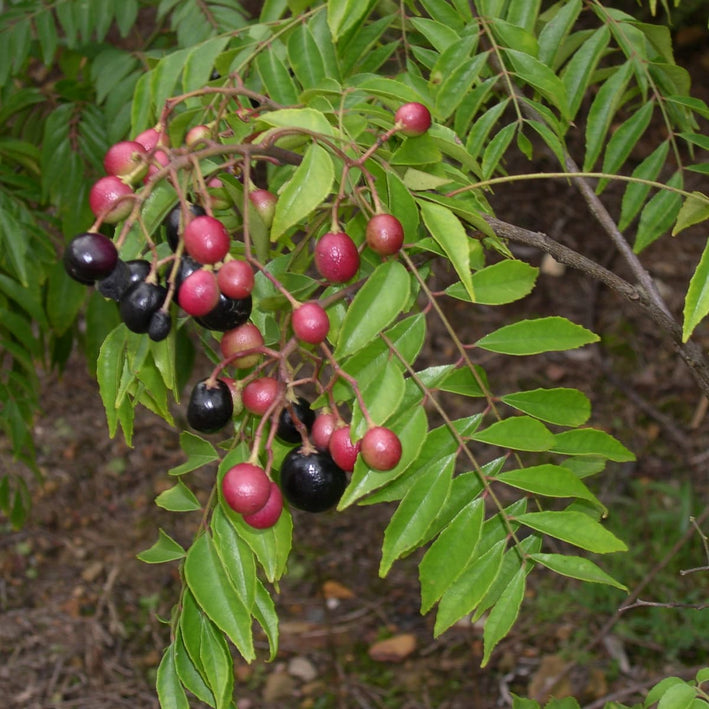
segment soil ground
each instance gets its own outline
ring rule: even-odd
[[[420,616],[415,555],[396,563],[386,580],[378,577],[381,535],[393,509],[377,504],[314,517],[305,513],[295,516],[294,550],[277,599],[281,622],[280,652],[274,663],[236,664],[238,709],[305,707],[483,709],[510,705],[511,693],[535,697],[573,693],[587,709],[599,708],[610,696],[631,704],[658,678],[670,674],[689,676],[709,659],[709,609],[640,607],[628,611],[604,629],[626,594],[587,588],[535,573],[518,623],[482,670],[482,626],[463,621],[434,641],[432,616]],[[151,709],[157,706],[154,689],[155,671],[168,637],[166,619],[179,589],[175,566],[139,563],[135,555],[152,544],[160,527],[188,545],[195,520],[165,513],[153,505],[155,495],[172,484],[165,472],[182,461],[177,431],[146,412],[139,412],[133,448],[108,436],[98,391],[79,356],[72,358],[62,377],[43,374],[42,411],[35,427],[39,463],[45,478],[41,485],[30,483],[35,494],[31,518],[21,531],[2,530],[0,552],[0,704],[15,709]],[[553,385],[578,387],[593,400],[592,424],[609,430],[637,454],[636,463],[610,466],[591,481],[595,491],[612,511],[608,523],[631,544],[630,554],[610,561],[611,571],[633,590],[678,545],[665,569],[653,577],[639,597],[659,604],[701,606],[709,595],[708,573],[680,574],[680,570],[708,565],[699,533],[692,530],[688,515],[699,515],[709,500],[709,421],[697,385],[670,345],[642,313],[575,271],[554,269],[534,251],[519,249],[519,255],[543,267],[537,288],[526,300],[504,308],[475,308],[451,301],[448,313],[466,342],[515,318],[558,313],[593,329],[603,337],[598,345],[578,351],[532,358],[482,358],[494,392]],[[535,182],[502,189],[494,199],[500,218],[546,233],[624,275],[626,270],[571,188],[556,182]],[[707,230],[698,229],[652,246],[642,257],[676,315],[681,314],[683,291],[701,253]],[[444,336],[433,330],[424,356],[433,359],[447,348]],[[191,478],[198,495],[207,494],[214,471],[207,468]],[[377,659],[378,640],[394,638],[393,656]],[[702,326],[695,337],[709,346],[709,328]],[[707,57],[697,55],[697,70]]]

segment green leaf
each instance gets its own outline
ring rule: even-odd
[[[217,632],[212,623],[202,617],[200,633],[200,645],[199,652],[201,664],[207,684],[215,696],[217,709],[228,709],[234,705],[232,699],[234,682],[233,659],[223,635]]]
[[[463,617],[473,611],[481,601],[499,573],[507,540],[503,540],[497,542],[482,555],[472,560],[467,567],[446,590],[440,599],[434,627],[434,637],[437,637]]]
[[[178,676],[175,664],[175,646],[172,642],[165,651],[157,670],[156,683],[157,695],[162,709],[189,709],[189,703],[185,692]]]
[[[173,468],[168,471],[170,475],[181,475],[204,466],[219,459],[219,455],[213,445],[208,441],[188,431],[183,431],[180,435],[180,445],[182,449],[188,457],[187,461]]]
[[[512,123],[502,128],[487,145],[483,154],[482,161],[482,175],[483,179],[488,179],[495,171],[498,167],[518,128],[517,123]]]
[[[161,112],[164,106],[166,100],[175,94],[175,87],[189,54],[189,50],[183,49],[169,54],[162,58],[150,73],[150,89],[152,96],[152,104],[158,115]]]
[[[253,615],[266,634],[269,644],[270,652],[269,661],[273,661],[277,655],[279,631],[278,626],[278,614],[270,594],[261,581],[257,577],[256,584],[255,602],[252,611]]]
[[[383,425],[397,411],[405,392],[405,382],[398,360],[389,359],[374,380],[366,387],[360,387],[360,393],[372,421],[378,425]],[[352,415],[351,424],[353,437],[358,438],[365,434],[368,424],[357,401]]]
[[[348,309],[341,327],[334,356],[339,359],[356,352],[367,345],[401,313],[409,299],[411,286],[408,273],[403,265],[397,261],[391,260],[381,263],[369,277],[356,294]]]
[[[395,560],[418,545],[448,497],[451,485],[451,468],[443,467],[416,481],[405,495],[385,530],[379,574],[382,578],[386,576]]]
[[[533,560],[558,574],[590,583],[606,584],[627,592],[627,588],[605,572],[589,559],[582,557],[551,553],[538,553],[530,555]]]
[[[585,428],[567,431],[556,434],[556,440],[552,448],[552,452],[568,455],[600,456],[616,462],[627,462],[635,460],[634,454],[608,433],[594,428]]]
[[[605,149],[602,171],[606,173],[617,173],[639,141],[650,123],[655,106],[654,102],[650,101],[642,106],[614,131]],[[600,180],[596,190],[599,194],[609,180]]]
[[[509,471],[499,474],[494,480],[534,494],[561,498],[568,497],[574,497],[587,500],[600,507],[605,509],[598,499],[578,477],[567,467],[550,464],[544,464]]]
[[[681,684],[676,684],[668,689],[662,696],[657,705],[657,709],[693,709],[697,696],[695,688],[688,684],[683,683]]]
[[[316,87],[327,75],[323,57],[308,24],[301,22],[296,25],[296,29],[289,36],[287,46],[289,63],[301,85],[306,89]]]
[[[573,349],[599,340],[598,336],[585,328],[572,322],[560,315],[524,320],[504,326],[478,340],[476,346],[486,350],[503,354],[518,355],[530,355],[544,352],[566,350]]]
[[[585,513],[567,510],[561,511],[552,511],[530,512],[515,516],[516,521],[537,531],[595,553],[609,553],[628,550],[626,544],[595,520]]]
[[[709,200],[703,192],[694,191],[691,195],[685,199],[679,212],[676,223],[672,230],[672,237],[691,226],[697,224],[709,219]]]
[[[515,450],[542,451],[550,449],[555,443],[555,436],[538,420],[524,415],[520,415],[498,421],[486,428],[471,435],[472,440]]]
[[[155,502],[157,506],[172,512],[184,512],[201,510],[201,505],[194,494],[181,480],[176,485],[162,492],[156,497]]]
[[[481,667],[486,666],[495,647],[509,632],[519,613],[525,590],[527,573],[523,564],[517,572],[496,603],[491,610],[485,622],[483,636],[484,652]]]
[[[582,9],[582,0],[568,0],[557,7],[554,16],[541,30],[538,37],[539,50],[537,58],[554,70],[558,67],[556,60],[564,41],[577,19]]]
[[[301,163],[295,170],[293,174],[280,193],[276,206],[273,223],[271,229],[271,237],[274,241],[278,239],[289,229],[300,222],[306,217],[328,197],[334,180],[334,169],[331,157],[327,151],[314,142],[308,148]]]
[[[591,171],[606,141],[606,136],[623,96],[626,87],[633,71],[632,63],[628,61],[614,71],[598,91],[589,109],[586,130],[586,152],[583,164],[583,171]]]
[[[644,707],[649,707],[656,703],[668,690],[675,686],[686,686],[686,682],[681,678],[674,676],[666,677],[654,686],[647,695],[643,704]]]
[[[446,289],[446,294],[457,299],[488,305],[498,305],[513,302],[522,298],[529,294],[533,288],[538,274],[538,268],[516,259],[506,259],[486,267],[472,273],[472,289],[475,296],[475,301],[471,301],[468,292],[462,283],[454,283]]]
[[[650,199],[641,212],[638,228],[633,248],[634,252],[639,253],[662,235],[670,230],[678,216],[683,202],[683,196],[677,192],[661,189]],[[683,188],[683,173],[678,169],[667,182],[668,186]]]
[[[182,77],[182,86],[184,93],[201,88],[207,83],[214,68],[215,60],[229,42],[230,36],[220,36],[209,39],[190,50],[185,60]]]
[[[464,227],[456,215],[449,209],[441,205],[422,200],[417,200],[426,227],[436,241],[444,250],[472,301],[476,300],[470,269],[469,246],[469,238]]]
[[[470,90],[483,68],[487,60],[487,54],[483,53],[473,58],[467,58],[463,61],[452,71],[445,76],[436,94],[434,110],[437,116],[442,120],[446,120],[453,114]]]
[[[364,19],[369,13],[374,3],[372,0],[331,0],[327,4],[327,20],[334,43],[351,28]]]
[[[86,287],[72,279],[68,277],[62,263],[58,261],[49,270],[47,300],[47,313],[52,327],[57,335],[63,334],[76,322],[77,316],[86,298]],[[12,235],[9,240],[15,240]],[[6,240],[0,239],[0,243]]]
[[[335,135],[334,130],[325,116],[322,112],[311,108],[286,108],[268,112],[259,118],[259,122],[278,128],[298,128],[304,131],[331,137]]]
[[[163,563],[183,558],[185,555],[185,550],[175,541],[161,529],[159,529],[159,537],[153,546],[137,555],[137,558],[146,563]]]
[[[445,23],[425,17],[421,18],[413,17],[410,20],[411,24],[415,30],[423,35],[438,53],[442,53],[447,48],[460,39],[459,34]]]
[[[276,51],[263,51],[256,56],[256,67],[269,96],[275,101],[283,105],[292,105],[298,103],[298,92],[293,80],[285,64],[278,55]]]
[[[205,613],[229,638],[248,662],[255,658],[251,628],[251,616],[241,600],[221,562],[210,536],[204,532],[194,541],[187,554],[184,564],[185,579],[196,600]]]
[[[709,240],[703,251],[700,261],[692,275],[686,295],[683,313],[683,332],[682,336],[683,342],[687,341],[698,324],[709,312]]]
[[[502,402],[523,412],[547,422],[564,426],[579,426],[585,423],[589,418],[591,411],[590,401],[586,395],[577,389],[558,387],[560,388],[541,388],[508,394],[501,397]]]
[[[621,214],[618,225],[620,230],[625,230],[635,217],[642,207],[652,186],[641,182],[629,182],[625,190],[621,205]],[[656,147],[632,172],[632,177],[644,180],[656,180],[667,158],[670,144],[669,140],[665,140]]]
[[[188,691],[210,707],[215,707],[214,695],[206,684],[197,666],[199,662],[199,649],[200,637],[199,632],[185,633],[185,619],[187,606],[198,611],[194,600],[190,594],[186,593],[179,625],[176,630],[174,644],[175,669],[180,680]],[[189,637],[185,637],[186,633]]]
[[[426,552],[419,565],[419,577],[421,588],[421,614],[426,613],[463,571],[474,558],[484,519],[484,501],[478,497],[465,506],[442,532]]]

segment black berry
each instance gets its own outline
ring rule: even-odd
[[[196,322],[206,329],[224,332],[234,329],[244,324],[250,318],[252,307],[252,300],[251,295],[241,299],[233,299],[221,294],[217,306],[211,311],[203,316],[195,318]]]
[[[68,275],[77,281],[86,285],[93,284],[96,280],[105,278],[112,273],[118,261],[118,253],[114,243],[109,237],[99,233],[87,232],[78,235],[69,242],[63,254],[63,264]]]
[[[173,251],[175,251],[179,242],[179,236],[185,228],[183,224],[181,229],[182,208],[179,203],[168,213],[163,222],[165,228],[167,241]],[[201,206],[193,203],[188,203],[188,211],[192,217],[202,216],[207,213]]]
[[[294,506],[302,510],[315,513],[325,511],[332,508],[339,502],[347,483],[346,473],[337,466],[328,454],[320,452],[305,453],[300,449],[294,449],[286,455],[281,468],[280,482],[284,497]]]
[[[192,390],[187,409],[187,421],[192,428],[198,431],[206,433],[213,433],[223,428],[233,415],[233,400],[231,392],[227,383],[218,378],[212,385],[206,379],[197,383]]]
[[[147,333],[154,313],[161,307],[168,291],[164,286],[144,281],[140,281],[129,288],[119,302],[119,310],[121,318],[129,330],[138,333]]]
[[[315,413],[311,408],[309,402],[300,396],[295,402],[288,402],[280,412],[277,429],[277,436],[286,443],[300,443],[302,439],[300,434],[294,422],[294,415],[303,424],[309,433],[315,420]]]

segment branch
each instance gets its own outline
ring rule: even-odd
[[[705,396],[709,397],[709,364],[701,348],[694,342],[683,343],[681,327],[668,312],[662,301],[658,302],[646,288],[633,285],[587,257],[563,245],[541,232],[535,232],[513,225],[490,216],[483,215],[498,236],[519,243],[532,246],[550,255],[559,262],[583,272],[621,295],[628,301],[640,307],[673,342],[675,349],[689,367]]]

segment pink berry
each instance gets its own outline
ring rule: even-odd
[[[254,286],[254,275],[253,270],[247,262],[239,259],[232,259],[225,262],[219,269],[217,273],[217,281],[221,292],[228,297],[238,299],[244,298],[251,294]]]
[[[223,260],[229,251],[230,245],[230,236],[221,221],[208,215],[194,217],[184,229],[183,237],[186,250],[191,257],[202,264],[213,264]]]
[[[200,143],[203,143],[211,137],[211,129],[205,125],[197,125],[188,130],[185,136],[185,144],[190,147],[194,147]]]
[[[247,524],[256,529],[267,529],[273,527],[279,519],[283,509],[283,499],[281,491],[279,487],[275,482],[271,482],[271,491],[268,499],[265,504],[261,509],[254,513],[243,517],[244,520]]]
[[[211,311],[218,304],[220,293],[215,274],[211,271],[202,268],[198,268],[185,278],[180,285],[177,295],[178,304],[188,314],[195,317],[202,317]]]
[[[359,453],[361,444],[360,441],[354,442],[351,439],[351,431],[350,426],[343,426],[335,430],[330,437],[328,449],[333,460],[341,469],[347,472],[353,472],[357,457]]]
[[[112,224],[126,218],[130,213],[133,207],[133,200],[126,198],[133,194],[133,189],[116,176],[110,175],[101,178],[92,186],[89,195],[89,204],[92,212],[98,218],[102,218],[105,223]]]
[[[150,128],[135,136],[134,140],[142,145],[149,152],[159,145],[167,146],[167,141],[166,136],[155,128]]]
[[[147,171],[148,165],[145,157],[148,153],[141,144],[135,141],[121,141],[111,146],[105,154],[103,162],[104,168],[107,174],[121,177],[130,175],[133,182],[137,181],[143,177]]]
[[[411,102],[403,105],[397,110],[394,117],[395,125],[399,127],[401,133],[406,136],[410,137],[414,137],[422,135],[430,128],[432,120],[430,112],[427,107],[420,103],[416,102]]]
[[[241,463],[234,466],[227,471],[222,480],[222,492],[226,503],[235,511],[241,514],[250,515],[262,509],[268,500],[271,493],[271,482],[263,469],[250,463]]]
[[[250,412],[257,415],[262,416],[270,409],[278,397],[279,393],[279,382],[273,377],[264,376],[253,380],[246,385],[243,390],[242,399],[244,407]]]
[[[391,470],[399,463],[402,453],[402,447],[398,436],[388,428],[379,426],[370,428],[362,438],[360,452],[363,460],[368,467],[374,470],[383,471]]]
[[[220,350],[224,358],[230,358],[242,352],[246,352],[261,347],[264,343],[263,337],[257,326],[248,322],[240,326],[224,333],[220,342]],[[248,368],[256,364],[260,358],[259,352],[251,352],[240,357],[235,357],[231,362],[236,368],[241,369]]]
[[[330,438],[336,427],[337,421],[335,416],[330,413],[322,413],[317,415],[313,423],[310,433],[310,437],[312,442],[319,451],[324,452],[328,450]]]
[[[360,258],[356,246],[350,237],[345,232],[329,232],[322,236],[316,244],[314,254],[316,267],[321,276],[331,283],[344,283],[350,280],[359,270]]]
[[[328,316],[324,309],[318,303],[310,301],[301,305],[293,312],[292,321],[293,330],[297,338],[304,342],[311,344],[319,344],[325,340],[329,331],[330,325]]]
[[[404,241],[404,233],[402,224],[397,218],[390,214],[375,214],[368,222],[366,228],[366,241],[370,248],[381,256],[388,256],[397,253],[400,249]]]
[[[261,218],[268,228],[270,227],[273,221],[277,199],[276,195],[265,189],[257,189],[249,192],[249,198]]]
[[[143,179],[143,183],[147,184],[154,175],[170,163],[170,157],[162,150],[156,150],[150,157],[146,175]]]

